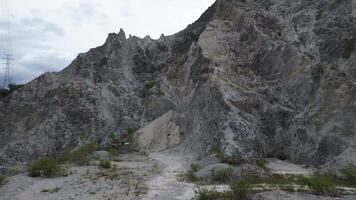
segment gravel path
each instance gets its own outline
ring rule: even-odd
[[[189,200],[194,197],[194,192],[195,184],[181,182],[177,179],[177,175],[181,172],[185,171],[187,168],[187,159],[182,156],[174,155],[163,153],[153,153],[149,156],[163,165],[163,169],[161,173],[157,176],[145,183],[149,188],[147,195],[143,197],[143,200]]]

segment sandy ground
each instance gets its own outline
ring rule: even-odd
[[[121,158],[125,161],[119,162],[112,162],[112,169],[102,169],[97,166],[71,167],[69,175],[65,177],[49,178],[35,178],[29,177],[25,174],[20,174],[9,178],[6,184],[0,188],[0,200],[87,200],[134,200],[138,199],[147,192],[147,188],[144,184],[145,181],[149,180],[151,176],[158,173],[158,168],[155,162],[147,157],[139,155],[125,155]]]
[[[149,155],[153,159],[157,161],[161,164],[163,169],[159,175],[153,178],[146,183],[149,189],[148,194],[141,199],[146,200],[188,200],[194,197],[194,192],[195,184],[181,182],[177,180],[177,175],[181,172],[186,171],[187,167],[187,159],[182,156],[175,155],[164,153],[153,153]]]

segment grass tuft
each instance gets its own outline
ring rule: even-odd
[[[107,169],[111,168],[111,162],[108,160],[100,160],[100,164],[99,164],[101,168]]]
[[[356,165],[355,165],[351,163],[345,167],[341,170],[341,172],[344,176],[346,181],[352,184],[355,184],[356,186]]]
[[[229,194],[233,200],[243,200],[247,199],[247,196],[249,192],[250,184],[249,182],[244,180],[240,180],[240,181],[233,182],[230,186],[231,190],[231,193]]]

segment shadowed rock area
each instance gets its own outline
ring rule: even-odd
[[[266,1],[248,0],[217,0],[198,20],[179,33],[158,39],[131,37],[127,38],[123,30],[118,33],[111,33],[103,45],[78,56],[69,66],[60,72],[44,74],[0,100],[0,164],[6,172],[8,166],[28,162],[36,158],[75,148],[87,143],[98,143],[103,147],[111,145],[109,137],[112,133],[120,133],[129,128],[141,129],[142,146],[160,150],[169,148],[199,156],[209,155],[216,146],[227,154],[238,154],[246,158],[255,156],[274,157],[281,155],[295,163],[334,168],[338,168],[351,161],[356,162],[356,50],[356,20],[352,0],[294,0],[270,0]],[[151,132],[157,134],[153,139],[147,136]],[[160,133],[172,133],[166,137]]]

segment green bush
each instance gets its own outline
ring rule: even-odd
[[[6,181],[7,177],[3,175],[0,175],[0,185],[4,183]]]
[[[336,189],[335,188],[337,185],[336,179],[332,177],[326,176],[314,176],[310,177],[305,177],[301,178],[301,183],[308,186],[315,192],[319,194],[322,193],[327,193],[332,192]]]
[[[111,168],[111,162],[108,160],[100,160],[100,164],[99,164],[101,168],[107,169]]]
[[[231,199],[234,200],[243,200],[247,199],[247,196],[249,191],[250,183],[244,180],[240,180],[242,181],[238,181],[234,182],[230,185],[231,189]]]
[[[8,95],[9,93],[10,95],[10,91],[6,89],[0,89],[0,98],[2,98]]]
[[[344,176],[346,180],[347,181],[353,184],[356,184],[356,165],[355,165],[351,163],[345,167],[341,170],[341,172]]]
[[[47,177],[51,177],[59,175],[61,171],[61,167],[59,161],[53,158],[41,158],[30,165],[29,170],[29,175],[33,177],[40,177],[42,176]]]
[[[25,85],[9,84],[8,87],[9,89],[4,88],[0,88],[0,98],[6,97],[8,95],[14,91],[15,91],[24,86]]]
[[[115,144],[119,144],[120,142],[120,140],[118,136],[114,134],[111,134],[110,137],[112,143]]]
[[[190,165],[190,169],[187,172],[179,174],[178,177],[180,180],[190,182],[197,182],[198,180],[198,179],[195,174],[195,172],[199,171],[201,168],[201,166],[197,163],[193,163]]]
[[[191,171],[196,172],[200,170],[201,168],[200,164],[198,163],[191,163],[190,166],[190,170],[193,170]]]
[[[220,170],[212,169],[211,172],[211,176],[213,181],[220,183],[229,183],[233,175],[233,171],[234,172],[232,168],[227,168],[225,169],[218,169]]]
[[[19,89],[20,88],[24,86],[24,84],[9,84],[8,86],[10,93]]]
[[[137,131],[137,129],[133,128],[128,128],[127,130],[128,140],[126,141],[131,142],[134,140],[134,136]]]
[[[94,144],[86,144],[75,150],[69,153],[65,156],[64,157],[65,161],[69,161],[76,164],[81,166],[90,164],[89,163],[91,154],[96,150],[97,146]]]

